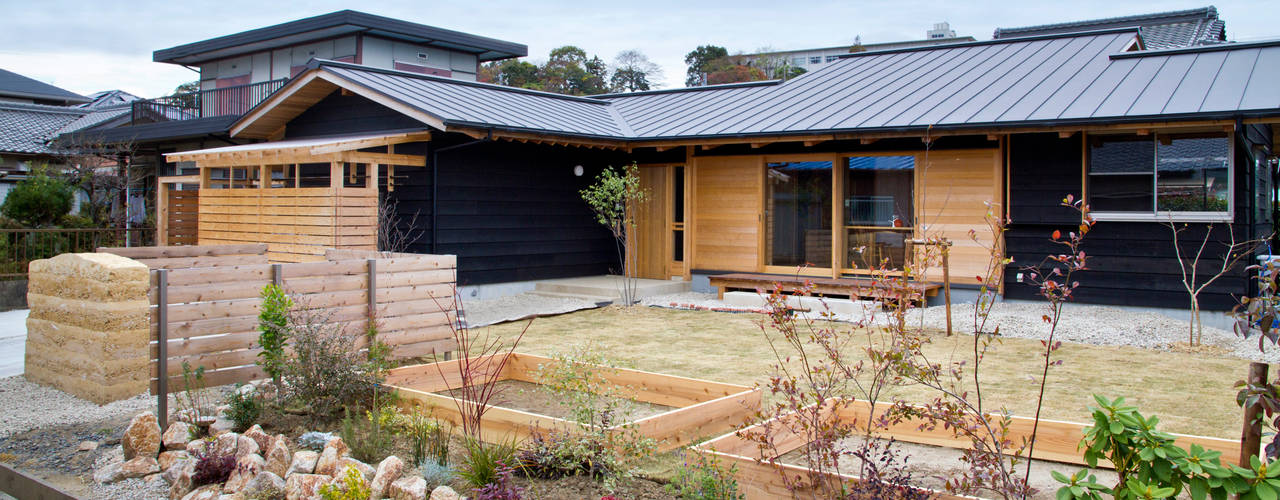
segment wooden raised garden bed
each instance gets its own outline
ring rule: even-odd
[[[601,378],[618,387],[621,395],[649,408],[651,415],[618,424],[615,429],[630,424],[642,435],[657,441],[659,451],[671,450],[739,427],[760,408],[761,391],[750,387],[627,369],[598,367]],[[402,367],[390,371],[385,383],[399,393],[402,405],[422,407],[436,418],[460,425],[457,402],[448,392],[461,386],[461,365],[457,359],[431,364]],[[491,402],[482,422],[482,437],[485,441],[498,442],[514,438],[523,441],[534,433],[555,430],[575,431],[581,427],[577,423],[563,418],[510,407],[509,400],[522,398],[518,389],[512,394],[501,394]],[[534,375],[540,366],[560,362],[550,358],[528,354],[513,353],[501,369],[499,382],[538,383]],[[497,367],[499,362],[479,363],[473,360],[472,366],[479,364]]]
[[[724,467],[736,466],[740,491],[750,500],[794,498],[779,475],[779,467],[792,478],[803,474],[809,469],[788,463],[770,464],[759,460],[773,457],[762,457],[757,442],[745,437],[762,432],[763,424],[756,424],[699,444],[692,449],[698,453],[718,459]],[[1033,459],[1081,465],[1086,465],[1078,445],[1088,424],[1041,419]],[[959,449],[969,448],[970,443],[967,438],[953,436],[952,432],[939,426],[933,429],[922,427],[922,421],[907,420],[876,432],[878,437],[904,442]],[[1240,443],[1234,440],[1171,433],[1176,439],[1176,444],[1185,448],[1195,443],[1209,450],[1222,452],[1221,460],[1224,465],[1238,463]],[[829,417],[860,424],[871,421],[870,404],[863,401],[855,401],[837,411],[828,410]],[[785,455],[806,445],[806,436],[785,431],[790,425],[779,425],[777,429],[784,429],[775,439],[778,454]],[[1034,418],[1012,416],[1009,437],[1015,444],[1030,436]],[[934,491],[934,498],[949,499],[967,498]],[[890,406],[887,402],[877,405],[877,416]],[[857,476],[840,474],[843,480],[857,481]],[[1110,468],[1110,464],[1102,460],[1097,466]],[[792,414],[781,418],[790,419],[796,416]]]

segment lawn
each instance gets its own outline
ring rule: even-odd
[[[760,315],[636,307],[629,309],[613,307],[535,319],[518,350],[548,356],[588,342],[614,360],[637,369],[748,385],[765,381],[774,359],[758,323]],[[1107,347],[1065,343],[1054,356],[1065,363],[1051,369],[1045,400],[1044,418],[1087,423],[1091,394],[1126,397],[1146,414],[1160,416],[1162,430],[1226,438],[1239,437],[1242,411],[1235,405],[1232,384],[1246,374],[1248,361],[1234,358],[1123,347]],[[987,407],[1007,406],[1014,414],[1031,416],[1038,387],[1032,376],[1041,372],[1041,344],[1038,340],[1008,339],[994,346],[981,368]],[[971,355],[972,337],[960,334],[949,338],[937,333],[924,351],[935,363]],[[913,401],[925,401],[933,395],[921,386],[896,387],[891,393]],[[520,331],[524,323],[510,323],[487,328],[490,334],[508,337]]]

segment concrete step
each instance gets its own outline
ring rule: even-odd
[[[582,300],[599,304],[610,304],[619,299],[616,297],[610,297],[557,292],[548,291],[536,290],[527,293],[540,296],[558,298]]]
[[[622,278],[615,276],[591,276],[593,277],[573,278],[539,281],[535,286],[535,291],[601,297],[609,297],[615,300],[621,298],[623,283]],[[681,281],[651,280],[643,279],[637,281],[635,285],[635,294],[637,299],[652,296],[685,292],[689,290],[692,283]]]

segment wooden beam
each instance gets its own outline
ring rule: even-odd
[[[672,145],[669,145],[665,146],[656,146],[655,148],[657,152],[663,152],[674,148],[677,146]]]
[[[1073,131],[1060,131],[1057,136],[1061,139],[1065,139],[1069,138],[1075,134],[1077,132]]]
[[[757,149],[773,143],[771,142],[754,142],[749,145],[753,149]]]
[[[987,134],[986,139],[987,137],[987,141],[998,141],[1000,137],[998,134]]]
[[[875,138],[861,138],[860,140],[860,144],[864,145],[868,145],[873,143],[877,141],[879,139]]]
[[[720,146],[720,144],[706,144],[698,146],[701,150],[706,151],[716,148]]]
[[[1141,128],[1136,130],[1136,134],[1140,136],[1150,135],[1150,129]]]
[[[804,147],[812,147],[828,141],[825,139],[818,139],[816,140],[811,140],[803,141]]]

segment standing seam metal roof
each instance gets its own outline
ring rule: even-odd
[[[608,95],[584,98],[315,60],[311,66],[411,106],[452,125],[631,140],[919,129],[931,127],[972,128],[1151,120],[1167,120],[1280,115],[1280,41],[1213,45],[1195,48],[1121,53],[1135,38],[1135,29],[1117,29],[1083,33],[1016,38],[912,49],[854,54],[793,80],[778,83]]]

